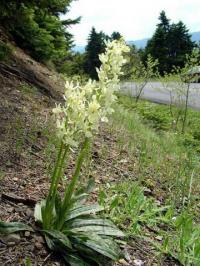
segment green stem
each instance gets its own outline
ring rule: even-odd
[[[47,199],[48,201],[48,197],[50,197],[50,199],[54,188],[55,181],[57,173],[59,167],[62,154],[64,146],[62,141],[60,147],[56,162],[53,173],[51,179],[51,183],[49,193]]]
[[[64,150],[63,157],[61,159],[60,164],[58,168],[58,171],[56,176],[54,185],[52,193],[52,197],[55,198],[55,197],[57,190],[58,185],[63,174],[63,168],[65,161],[66,158],[69,150],[69,146],[67,146],[67,148],[66,146]]]
[[[55,200],[57,191],[57,189],[60,179],[62,175],[63,166],[68,152],[69,150],[69,146],[67,146],[65,147],[63,143],[61,143],[59,152],[57,158],[56,164],[53,172],[51,180],[51,184],[49,192],[46,200],[46,204],[44,209],[43,212],[44,213],[43,218],[43,222],[44,228],[49,228],[50,224],[50,223],[53,219],[53,209],[55,204]],[[63,151],[64,149],[64,153]]]
[[[186,122],[187,118],[188,107],[189,93],[190,87],[190,83],[188,83],[186,94],[186,97],[184,111],[184,115],[182,124],[182,128],[181,133],[183,134],[185,131]]]
[[[59,231],[62,227],[65,221],[66,215],[66,213],[68,209],[71,205],[71,199],[73,195],[76,184],[78,180],[82,164],[83,164],[84,159],[87,152],[89,143],[89,139],[87,138],[86,138],[83,144],[82,148],[80,152],[77,160],[76,165],[75,171],[72,177],[70,184],[66,187],[63,202],[62,207],[62,211],[61,213],[62,217],[59,217],[59,219],[57,224],[57,228]]]

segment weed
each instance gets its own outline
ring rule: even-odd
[[[10,45],[7,44],[1,41],[0,42],[0,61],[5,61],[9,59],[12,53],[12,47],[11,49]]]
[[[160,206],[160,204],[156,203],[155,199],[151,197],[147,197],[144,195],[145,189],[137,182],[123,182],[110,187],[106,195],[105,191],[101,191],[99,197],[100,203],[106,206],[110,206],[110,215],[113,221],[120,226],[125,228],[129,235],[131,236],[144,234],[144,228],[155,228],[159,222],[166,220],[164,215],[169,207],[167,206]]]
[[[28,256],[25,260],[25,266],[31,266],[32,265],[31,261],[29,257]]]
[[[25,94],[36,94],[38,90],[37,89],[36,87],[32,86],[29,85],[24,83],[25,84],[23,84],[19,86],[19,90],[23,92]]]
[[[162,252],[169,254],[176,258],[184,265],[199,265],[200,263],[200,244],[199,240],[200,236],[200,226],[195,224],[195,223],[192,216],[186,211],[183,211],[178,217],[174,217],[174,221],[173,219],[171,225],[173,229],[172,229],[170,233],[169,231],[162,236],[164,236],[164,240],[162,246]]]

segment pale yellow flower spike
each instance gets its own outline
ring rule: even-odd
[[[84,136],[88,138],[92,137],[98,130],[99,122],[108,122],[107,116],[113,112],[112,105],[116,101],[115,91],[117,91],[119,87],[119,77],[122,73],[121,68],[127,62],[123,57],[123,53],[129,51],[129,47],[125,44],[124,40],[121,39],[117,41],[107,42],[107,45],[105,53],[100,55],[99,57],[102,64],[99,70],[97,69],[99,80],[99,82],[90,80],[83,86],[77,83],[75,86],[72,82],[66,82],[66,88],[64,96],[65,102],[64,106],[58,105],[52,110],[56,118],[57,136],[67,145],[74,147],[78,146],[81,140]]]

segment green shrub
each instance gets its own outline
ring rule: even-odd
[[[158,130],[167,130],[170,128],[171,124],[171,120],[168,114],[164,112],[158,107],[153,106],[150,104],[146,104],[148,105],[143,105],[143,106],[138,108],[138,110],[144,119],[148,121],[152,126],[154,128]]]

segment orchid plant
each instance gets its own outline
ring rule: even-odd
[[[52,174],[50,188],[46,199],[38,203],[35,208],[35,219],[40,224],[42,233],[45,237],[48,246],[52,251],[60,253],[69,265],[105,265],[105,260],[118,260],[122,255],[120,250],[114,239],[125,236],[110,220],[99,218],[96,214],[104,209],[97,204],[85,204],[90,191],[90,184],[83,190],[76,189],[80,178],[81,167],[95,135],[98,131],[100,123],[104,122],[108,122],[109,115],[114,111],[112,106],[116,99],[115,93],[119,87],[119,77],[122,73],[121,70],[126,61],[122,55],[130,50],[122,39],[117,41],[108,42],[105,53],[99,56],[102,66],[97,70],[99,81],[89,80],[84,86],[78,83],[67,82],[64,97],[65,101],[63,105],[59,104],[53,110],[56,123],[56,130],[60,145],[53,173]],[[64,189],[63,196],[58,191],[58,186],[63,176],[67,161],[70,154],[75,148],[78,152],[74,172],[69,182]]]

